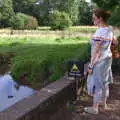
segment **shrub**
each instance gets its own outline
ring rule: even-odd
[[[30,46],[30,50],[26,49],[26,52],[20,54],[13,59],[12,70],[12,75],[15,80],[19,82],[21,78],[25,73],[27,76],[27,80],[35,87],[45,82],[46,81],[53,81],[58,79],[67,71],[66,62],[71,59],[82,60],[86,61],[88,58],[88,44],[80,45],[76,45],[73,44],[69,45],[55,45],[39,46],[41,47],[36,46],[34,47]],[[41,53],[42,50],[42,55]]]
[[[36,18],[32,16],[29,16],[25,25],[25,29],[36,29],[38,27],[38,23]]]
[[[58,30],[56,29],[60,30],[63,30],[67,28],[72,25],[72,22],[68,14],[64,12],[60,12],[56,10],[57,11],[53,11],[55,12],[51,13],[50,17],[51,21],[50,23],[52,31],[53,30]]]
[[[38,26],[37,19],[32,16],[29,16],[25,14],[21,13],[17,13],[11,20],[11,25],[13,29],[36,29]]]
[[[24,15],[21,13],[16,14],[14,17],[12,17],[10,24],[11,22],[11,27],[14,29],[24,29],[24,20],[22,16]]]

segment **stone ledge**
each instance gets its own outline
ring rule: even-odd
[[[64,112],[65,114],[66,108],[67,107],[65,107],[68,101],[73,99],[74,95],[74,91],[75,83],[76,82],[68,80],[66,77],[62,77],[61,79],[50,84],[43,88],[39,91],[38,91],[34,94],[33,95],[26,98],[20,101],[9,108],[7,110],[0,113],[0,120],[57,120],[63,113]]]

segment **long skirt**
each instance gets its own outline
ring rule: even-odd
[[[112,63],[112,58],[107,58],[105,59],[100,61],[96,63],[95,67],[94,65],[93,73],[90,75],[88,75],[87,82],[87,88],[88,94],[94,97],[94,101],[92,102],[97,103],[98,103],[102,101],[104,98],[109,96],[109,84],[113,82],[112,73],[111,67]]]

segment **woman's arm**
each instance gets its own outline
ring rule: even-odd
[[[95,63],[96,64],[99,59],[100,55],[100,45],[101,41],[96,41],[93,49],[94,49],[94,50],[91,56],[91,60],[89,65],[88,68],[88,73],[91,74],[92,74],[94,67]]]
[[[98,60],[100,56],[100,45],[101,41],[96,41],[93,49],[94,49],[93,54],[92,52],[91,61],[90,63],[93,67],[95,65]]]

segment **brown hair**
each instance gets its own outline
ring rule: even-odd
[[[101,17],[102,18],[104,22],[108,22],[107,21],[111,14],[109,11],[107,11],[100,9],[95,9],[97,10],[93,10],[93,15],[94,13],[96,17],[97,16],[99,19]]]

